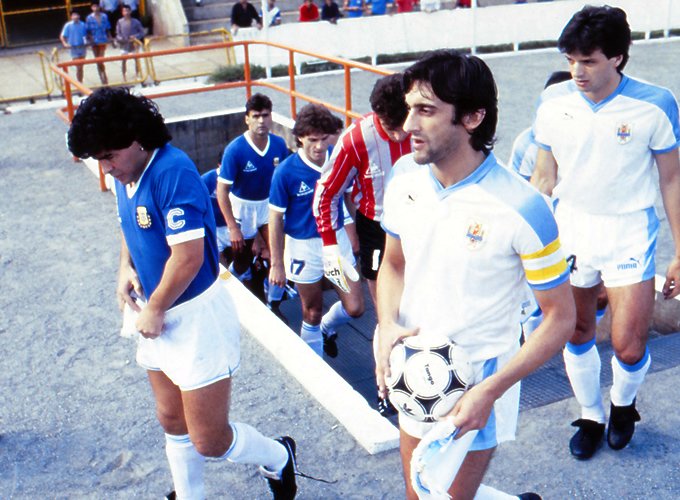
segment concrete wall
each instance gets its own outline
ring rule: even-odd
[[[154,36],[172,35],[188,33],[188,22],[182,5],[180,0],[146,0],[146,5],[149,13],[152,17],[153,23],[153,32]]]
[[[555,40],[570,17],[584,5],[603,3],[566,0],[557,2],[538,3],[440,11],[428,14],[421,12],[340,20],[336,26],[326,22],[286,24],[269,29],[268,34],[253,28],[239,30],[235,40],[265,40],[265,35],[271,41],[322,54],[354,58],[406,52],[417,52],[447,47],[454,48],[512,43],[516,46],[523,42],[542,40]],[[648,33],[653,30],[665,30],[680,26],[680,0],[619,0],[606,3],[626,9],[632,30]],[[288,64],[287,51],[269,48],[270,65]],[[251,63],[266,65],[266,47],[251,47]],[[296,64],[313,58],[297,55]],[[244,51],[236,49],[237,59],[242,63]]]
[[[246,130],[244,119],[245,113],[244,107],[236,109],[227,109],[205,114],[178,117],[167,121],[167,125],[173,138],[172,144],[186,152],[193,160],[201,173],[205,172],[216,167],[221,160],[225,145]],[[274,124],[271,132],[284,137],[290,149],[295,150],[295,141],[292,132],[293,120],[273,112]]]

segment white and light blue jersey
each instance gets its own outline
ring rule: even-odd
[[[268,199],[272,177],[275,167],[290,154],[284,139],[273,134],[269,134],[269,138],[264,150],[260,150],[254,145],[247,132],[227,144],[223,155],[219,177],[219,181],[231,186],[231,193],[242,200],[253,201],[260,201]]]
[[[514,141],[508,164],[511,169],[529,181],[534,171],[538,147],[534,140],[533,129],[530,127],[520,133]]]
[[[306,158],[301,148],[297,153],[289,157],[275,170],[269,197],[269,205],[272,210],[284,213],[284,233],[296,239],[307,239],[320,237],[313,213],[313,207],[314,191],[321,174],[322,167],[317,166]],[[338,201],[338,213],[342,213],[342,197]],[[339,219],[339,227],[343,226],[343,220]]]
[[[560,247],[557,226],[552,213],[550,200],[513,172],[499,164],[492,153],[469,177],[447,188],[442,187],[428,166],[417,166],[411,154],[401,158],[394,167],[398,174],[393,177],[387,186],[382,226],[390,235],[400,240],[405,259],[404,286],[399,312],[400,323],[407,327],[419,327],[422,334],[445,335],[468,350],[474,360],[489,359],[506,352],[517,344],[520,333],[520,303],[526,295],[527,281],[533,290],[551,289],[567,281],[569,276],[567,264]]]
[[[554,197],[585,212],[596,215],[624,214],[646,209],[654,205],[657,194],[657,185],[654,170],[654,155],[676,150],[680,142],[680,126],[678,120],[678,105],[671,91],[623,75],[620,84],[612,94],[601,102],[593,103],[570,81],[551,86],[543,92],[534,125],[535,141],[539,147],[551,151],[558,165],[556,186],[553,191]]]
[[[124,238],[147,299],[153,294],[161,279],[166,263],[170,256],[171,246],[200,238],[204,239],[204,261],[195,278],[173,305],[177,305],[193,298],[209,288],[216,280],[218,273],[218,256],[215,231],[215,222],[207,190],[190,158],[182,151],[168,144],[156,151],[134,188],[130,188],[116,181],[115,186],[118,214]]]

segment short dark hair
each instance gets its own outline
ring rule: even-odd
[[[123,5],[122,3],[120,7],[122,11],[122,9],[127,9],[132,10],[130,5],[125,3],[123,3]]]
[[[493,147],[498,116],[497,97],[497,89],[490,69],[480,58],[447,49],[430,52],[404,71],[403,84],[405,91],[409,92],[418,81],[429,85],[437,98],[454,106],[453,124],[459,124],[462,117],[484,109],[485,115],[481,123],[470,135],[471,146],[477,151],[489,152]]]
[[[374,86],[370,96],[370,102],[371,108],[386,125],[389,128],[393,129],[402,127],[406,118],[408,111],[404,96],[405,94],[401,74],[397,73],[380,78]]]
[[[125,149],[136,140],[144,149],[151,150],[161,147],[168,143],[172,138],[155,103],[144,96],[134,95],[126,88],[100,88],[82,101],[73,119],[68,134],[68,148],[74,156],[81,158],[93,157],[105,151]]]
[[[272,102],[269,97],[263,94],[259,93],[255,93],[247,100],[245,105],[246,111],[246,115],[250,113],[250,111],[255,111],[259,112],[265,110],[271,111],[273,107]]]
[[[571,73],[567,71],[554,71],[545,82],[544,89],[548,87],[562,82],[567,81],[572,79]]]
[[[558,40],[558,47],[561,52],[567,54],[575,52],[579,52],[584,55],[589,55],[599,48],[608,59],[621,55],[623,59],[617,70],[622,71],[629,59],[629,48],[632,42],[631,32],[625,12],[620,8],[608,6],[597,7],[593,6],[586,6],[571,18],[563,30]]]
[[[337,126],[338,124],[336,117],[323,105],[311,103],[306,105],[301,108],[297,115],[294,126],[292,131],[297,139],[316,133],[332,135],[338,132]]]

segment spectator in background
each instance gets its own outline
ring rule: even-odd
[[[73,60],[85,59],[86,55],[86,45],[87,29],[85,24],[81,20],[78,12],[72,10],[71,15],[71,20],[65,24],[59,37],[63,47],[70,49],[70,55]],[[76,67],[76,77],[78,81],[82,83],[84,73],[82,64]]]
[[[395,1],[397,8],[397,13],[401,13],[412,12],[414,8],[414,5],[415,1],[413,0],[397,0]]]
[[[261,11],[260,13],[262,20],[263,25],[270,26],[268,27],[280,25],[282,21],[280,9],[276,5],[276,0],[268,0],[267,8],[266,12]]]
[[[310,22],[319,20],[319,12],[318,7],[314,4],[313,0],[304,0],[304,3],[300,6],[299,11],[299,22]]]
[[[116,39],[123,55],[135,53],[139,50],[140,43],[144,38],[145,32],[141,22],[137,19],[132,17],[132,10],[129,5],[123,4],[121,8],[122,16],[118,21],[116,27]],[[135,70],[136,78],[140,79],[141,71],[139,60],[135,59]],[[123,79],[126,80],[126,67],[127,59],[122,59],[122,69]]]
[[[85,22],[87,33],[88,42],[92,44],[93,55],[96,58],[105,56],[107,44],[111,41],[111,26],[107,15],[101,11],[100,4],[95,0],[91,4],[92,13],[88,15]],[[97,63],[97,68],[102,85],[108,85],[108,80],[104,63]]]
[[[254,21],[258,29],[262,29],[262,20],[255,9],[253,5],[246,0],[240,0],[232,6],[231,17],[231,24],[232,32],[235,36],[240,28],[250,28]]]
[[[354,18],[363,16],[365,5],[364,0],[345,0],[344,3],[343,9],[345,13],[348,18]]]
[[[371,12],[372,15],[384,15],[388,13],[394,6],[394,2],[388,2],[388,0],[370,0]]]
[[[333,24],[336,24],[338,19],[342,16],[337,3],[333,0],[324,0],[324,4],[321,10],[321,20],[328,21]]]
[[[99,3],[104,14],[106,14],[108,18],[110,24],[113,28],[117,25],[117,21],[121,18],[120,9],[121,5],[120,0],[100,0]]]
[[[131,11],[131,16],[137,19],[140,19],[139,12],[139,0],[125,0],[125,4],[129,6]],[[122,4],[121,7],[122,9]]]
[[[459,8],[471,8],[471,0],[457,0],[456,3],[456,7]]]

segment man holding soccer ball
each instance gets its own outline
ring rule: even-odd
[[[404,86],[409,112],[403,129],[412,136],[412,153],[399,159],[385,194],[383,226],[387,233],[385,256],[377,279],[379,330],[376,354],[377,383],[383,396],[387,394],[386,379],[390,375],[389,358],[392,347],[407,336],[446,337],[465,351],[479,378],[439,423],[423,423],[400,413],[401,450],[407,498],[425,497],[435,489],[457,498],[497,499],[514,497],[480,484],[497,443],[514,438],[519,402],[518,381],[543,364],[563,346],[575,325],[575,309],[567,281],[568,269],[560,245],[549,201],[517,176],[502,167],[491,152],[497,119],[497,91],[491,72],[481,59],[446,50],[432,52],[404,72]],[[545,315],[543,323],[520,349],[519,300],[528,280]],[[442,453],[418,453],[417,444],[435,442],[429,434],[442,424],[455,426],[455,437]],[[454,461],[450,455],[458,455],[460,466],[436,467]],[[437,470],[425,484],[422,470]],[[527,492],[519,498],[536,499],[540,496]],[[425,458],[412,469],[412,458]],[[467,433],[476,434],[475,439],[462,439]]]

